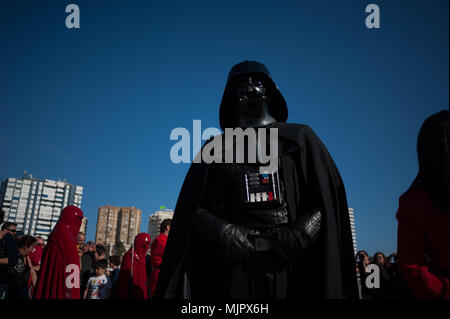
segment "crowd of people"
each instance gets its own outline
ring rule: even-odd
[[[147,234],[139,234],[136,238],[134,244],[135,258],[132,262],[132,248],[122,257],[115,255],[107,256],[107,251],[104,246],[91,241],[85,242],[86,236],[81,231],[77,234],[76,241],[80,265],[80,297],[84,299],[137,298],[149,299],[153,297],[167,239],[170,228],[171,219],[167,219],[161,225],[161,234],[154,239],[149,250],[150,236]],[[33,289],[36,285],[38,275],[40,269],[44,246],[44,240],[41,236],[34,237],[27,235],[16,236],[16,224],[9,222],[5,222],[0,233],[2,247],[6,249],[7,257],[0,259],[2,267],[1,275],[2,291],[1,299],[28,299],[33,297]],[[361,299],[398,299],[413,298],[414,295],[403,279],[397,261],[397,253],[386,256],[381,252],[376,252],[371,258],[366,251],[362,250],[356,254],[356,269]],[[366,280],[374,272],[368,265],[376,265],[378,269],[379,279]],[[132,263],[136,263],[133,268],[134,273],[132,276]],[[132,285],[128,284],[131,278]]]
[[[108,252],[105,246],[91,241],[86,242],[86,235],[80,231],[74,236],[74,232],[70,233],[71,228],[70,219],[72,219],[72,231],[78,227],[73,223],[75,215],[82,216],[81,210],[73,206],[69,206],[63,212],[58,226],[50,236],[46,246],[44,239],[39,236],[35,237],[21,234],[17,235],[17,225],[11,221],[3,223],[0,234],[0,299],[33,299],[56,298],[106,299],[117,298],[132,298],[151,299],[154,292],[171,223],[170,219],[164,220],[161,225],[161,234],[154,239],[150,248],[151,239],[149,235],[145,233],[138,234],[129,250],[123,256],[115,255],[108,256]],[[70,257],[69,250],[64,251],[64,247],[70,246],[71,239],[75,254]]]
[[[405,282],[400,271],[397,258],[397,253],[393,253],[386,257],[384,253],[380,252],[376,252],[372,257],[364,250],[360,250],[356,255],[356,270],[359,289],[359,295],[361,299],[409,299],[414,298],[414,295]],[[371,265],[375,265],[377,267],[368,267]]]

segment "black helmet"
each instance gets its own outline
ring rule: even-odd
[[[236,97],[236,81],[241,79],[248,80],[252,83],[252,77],[260,78],[266,87],[260,88],[255,86],[255,92],[259,94],[264,100],[266,97],[266,93],[270,98],[267,104],[266,114],[261,114],[260,122],[261,126],[268,124],[264,117],[269,116],[272,120],[272,122],[285,122],[288,116],[287,106],[284,98],[271,78],[270,73],[266,66],[261,63],[253,61],[244,61],[233,66],[228,75],[227,82],[222,99],[219,113],[220,125],[223,130],[227,127],[233,128],[239,126],[236,120],[236,107],[239,103]],[[265,91],[267,88],[268,92]]]

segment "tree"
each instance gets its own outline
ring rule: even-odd
[[[120,257],[124,256],[123,255],[126,251],[124,244],[120,241],[118,241],[114,247],[115,249],[116,255],[118,255]]]

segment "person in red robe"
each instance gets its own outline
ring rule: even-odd
[[[448,140],[449,134],[449,111],[443,111],[429,117],[424,123],[420,131],[417,146],[419,161],[419,173],[407,192],[400,197],[399,206],[396,217],[398,221],[398,249],[397,253],[399,269],[406,283],[418,298],[429,298],[449,299],[449,158]]]
[[[80,266],[77,248],[77,244],[75,238],[81,226],[83,216],[83,212],[77,206],[67,206],[61,213],[60,217],[55,227],[49,237],[48,242],[44,249],[41,264],[39,275],[33,297],[35,299],[80,299]]]
[[[39,271],[41,263],[42,256],[44,248],[44,239],[39,236],[36,237],[37,242],[32,251],[30,252],[29,257],[33,266],[35,271]]]
[[[133,246],[124,254],[118,279],[114,288],[114,297],[122,299],[126,298],[137,299],[148,299],[148,291],[146,267],[146,262],[145,257],[150,246],[151,237],[146,233],[141,233],[136,236]]]
[[[153,298],[154,293],[156,289],[156,286],[159,274],[164,252],[170,229],[171,219],[166,219],[161,223],[160,230],[160,234],[154,240],[151,245],[151,259],[152,271],[150,279],[150,298]]]
[[[34,238],[36,238],[37,242],[28,256],[31,263],[30,267],[32,267],[34,271],[38,274],[40,269],[41,262],[44,246],[44,241],[42,237],[38,236]],[[33,282],[32,277],[33,276],[30,276],[28,284],[29,288],[29,295],[32,296],[34,287],[32,283]]]

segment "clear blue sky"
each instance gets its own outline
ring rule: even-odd
[[[396,243],[398,198],[407,188],[417,173],[416,140],[420,126],[429,115],[448,107],[449,86],[448,0],[410,1],[226,1],[192,1],[166,2],[160,1],[102,0],[41,1],[3,0],[0,5],[0,180],[20,176],[24,170],[39,178],[62,179],[84,187],[82,208],[89,221],[87,239],[94,239],[98,207],[106,204],[137,207],[143,210],[142,231],[147,231],[147,217],[162,205],[173,208],[189,164],[174,165],[168,155],[174,142],[169,139],[170,131],[178,126],[191,129],[194,118],[202,120],[203,127],[219,127],[218,110],[228,71],[234,64],[246,59],[261,61],[267,65],[288,104],[289,112],[288,122],[308,124],[327,146],[339,169],[346,187],[349,205],[355,209],[358,247],[372,254],[379,249],[388,254],[396,250]],[[365,29],[365,7],[371,3],[379,4],[381,11],[381,29]],[[65,7],[70,3],[78,4],[81,11],[81,28],[70,30],[65,27]]]

